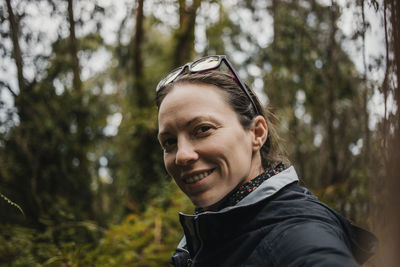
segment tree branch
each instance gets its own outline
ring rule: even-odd
[[[0,86],[7,88],[11,94],[15,97],[17,97],[17,95],[11,88],[9,84],[2,81],[0,81]]]

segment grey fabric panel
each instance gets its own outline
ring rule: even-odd
[[[237,205],[225,208],[218,212],[224,212],[231,209],[252,204],[262,200],[273,195],[283,188],[287,185],[299,180],[296,172],[293,166],[290,167],[266,180],[255,190],[239,202]]]

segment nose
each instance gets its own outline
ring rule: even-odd
[[[178,165],[184,166],[189,164],[192,163],[198,159],[198,154],[195,149],[192,143],[188,140],[184,140],[180,139],[182,140],[178,140],[177,149],[175,160],[175,163]]]

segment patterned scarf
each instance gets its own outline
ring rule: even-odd
[[[220,210],[226,207],[233,206],[235,205],[248,195],[255,190],[266,180],[275,175],[279,173],[285,169],[284,163],[279,163],[275,168],[265,172],[235,189],[224,198],[221,203],[218,204],[217,208],[212,210]],[[205,211],[203,208],[196,208],[194,214],[198,214]]]

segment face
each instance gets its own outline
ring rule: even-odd
[[[242,127],[235,112],[226,101],[222,90],[212,85],[188,84],[177,84],[165,97],[159,108],[159,140],[164,152],[164,161],[166,169],[181,189],[191,200],[196,206],[205,208],[211,206],[219,201],[237,186],[255,177],[262,172],[261,162],[253,145],[255,137],[253,131]]]

